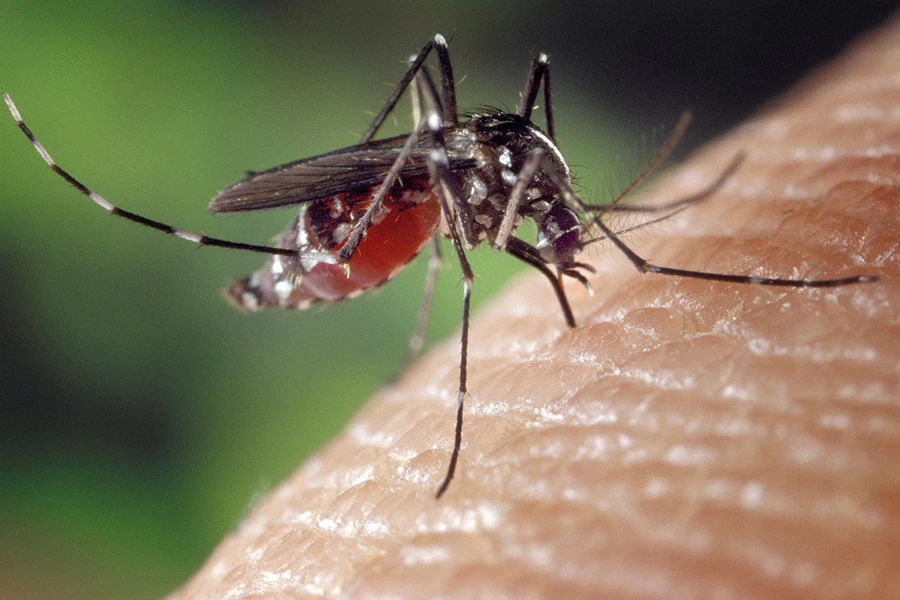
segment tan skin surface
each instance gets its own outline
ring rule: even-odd
[[[568,286],[579,328],[567,330],[551,290],[539,274],[528,275],[476,316],[472,325],[463,448],[456,478],[441,501],[433,498],[447,465],[453,429],[459,346],[456,338],[446,341],[370,401],[344,432],[267,497],[173,598],[290,598],[310,596],[492,598],[900,598],[900,108],[900,21],[860,43],[780,103],[673,171],[644,200],[661,202],[691,193],[711,181],[740,149],[746,161],[718,194],[663,225],[627,238],[635,249],[662,265],[763,276],[823,278],[863,274],[880,275],[880,282],[823,290],[779,289],[639,274],[611,248],[586,253],[598,270],[593,298],[576,285]]]

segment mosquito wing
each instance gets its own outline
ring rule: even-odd
[[[262,172],[252,173],[246,178],[227,187],[214,198],[207,209],[212,213],[223,214],[252,211],[294,205],[330,197],[340,193],[357,192],[377,186],[383,181],[407,139],[408,134],[341,149],[325,154],[289,163]],[[418,143],[400,174],[400,179],[428,176],[427,158],[431,148],[431,140],[425,139]],[[465,170],[475,167],[474,159],[465,157],[469,153],[457,143],[448,147],[452,170]],[[453,136],[454,131],[447,131],[448,143]]]

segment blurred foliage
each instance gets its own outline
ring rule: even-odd
[[[384,289],[325,310],[245,316],[218,297],[222,286],[262,264],[261,257],[188,245],[106,215],[49,171],[8,118],[0,117],[0,161],[4,167],[0,197],[0,326],[0,598],[140,598],[164,595],[187,579],[260,494],[264,494],[342,427],[363,401],[391,375],[402,358],[421,295],[424,261],[414,264]],[[162,2],[137,4],[94,0],[79,3],[21,2],[4,8],[0,31],[0,87],[10,92],[28,123],[61,165],[112,202],[155,219],[228,239],[264,243],[289,223],[292,209],[219,219],[204,212],[206,200],[244,173],[353,144],[403,72],[403,62],[437,30],[450,36],[461,106],[515,106],[532,55],[541,49],[554,53],[553,81],[559,138],[590,199],[603,188],[600,168],[630,136],[611,123],[602,101],[632,116],[642,105],[602,91],[616,86],[600,27],[606,9],[616,14],[624,4],[586,5],[444,2],[424,8],[417,3]],[[430,340],[444,339],[458,327],[461,289],[450,254],[439,287]],[[474,252],[476,308],[520,268],[513,259],[482,250]],[[643,99],[671,98],[668,123],[687,105],[702,110],[704,97],[687,98],[664,90]],[[667,57],[681,34],[636,40]],[[405,103],[383,134],[397,134],[410,126]]]

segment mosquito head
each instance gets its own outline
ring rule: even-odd
[[[562,202],[554,202],[538,225],[537,242],[536,246],[541,256],[548,264],[552,264],[562,271],[575,264],[574,257],[585,247],[582,238],[583,227],[578,215],[572,208]]]

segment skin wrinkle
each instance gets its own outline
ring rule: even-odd
[[[881,275],[878,283],[823,290],[788,290],[641,275],[613,249],[585,253],[598,268],[592,298],[579,286],[567,287],[579,329],[566,329],[551,289],[539,274],[525,276],[480,310],[472,322],[466,419],[458,475],[440,502],[432,497],[449,460],[459,339],[452,336],[369,402],[343,433],[276,489],[225,539],[204,568],[171,598],[344,596],[348,597],[647,598],[900,598],[900,461],[900,205],[900,159],[889,151],[900,141],[900,20],[895,20],[763,113],[673,171],[641,203],[670,200],[707,183],[739,149],[748,159],[715,196],[646,234],[626,238],[639,253],[663,265],[766,276],[825,277],[863,273]]]

